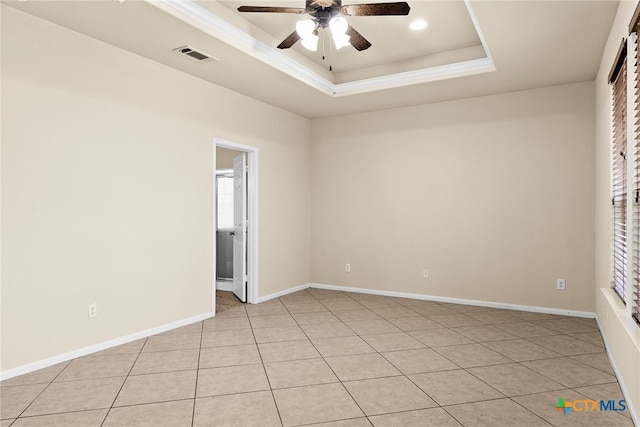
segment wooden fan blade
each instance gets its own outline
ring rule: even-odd
[[[299,39],[300,41],[300,37],[297,32],[298,31],[293,31],[290,35],[277,46],[277,48],[282,49],[286,49],[292,47]]]
[[[410,10],[408,3],[404,2],[394,2],[390,3],[359,4],[342,6],[341,11],[344,15],[354,16],[370,16],[393,15],[408,15]]]
[[[276,7],[251,6],[250,6],[242,6],[238,7],[238,12],[250,12],[273,13],[282,13],[299,14],[303,14],[307,13],[307,9],[298,8]]]
[[[349,41],[352,46],[359,51],[365,50],[371,47],[371,43],[366,39],[357,31],[353,28],[350,24],[345,34],[351,37]]]

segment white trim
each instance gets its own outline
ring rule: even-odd
[[[633,314],[634,276],[638,266],[634,261],[635,257],[634,254],[636,239],[634,236],[636,229],[635,216],[636,204],[630,202],[633,197],[633,192],[628,189],[636,189],[635,176],[637,169],[637,157],[634,149],[637,136],[636,131],[636,119],[630,119],[634,116],[635,108],[636,96],[634,96],[636,89],[636,68],[635,64],[636,54],[638,47],[638,37],[636,33],[632,32],[627,39],[627,54],[626,59],[627,73],[626,102],[627,100],[626,118],[627,152],[626,156],[627,178],[627,201],[626,224],[632,224],[635,226],[626,228],[626,236],[630,241],[626,247],[627,264],[626,277],[625,301],[627,314],[630,320]]]
[[[247,255],[248,259],[247,270],[249,284],[247,291],[247,303],[257,303],[258,297],[258,241],[259,227],[258,202],[259,190],[258,192],[259,182],[258,178],[259,166],[258,149],[254,147],[254,150],[248,152],[248,162],[249,166],[248,177],[248,218],[251,229],[249,230],[247,239],[248,249]]]
[[[605,345],[605,349],[607,354],[608,359],[613,370],[622,393],[625,398],[626,405],[630,415],[635,425],[640,426],[640,417],[638,413],[633,405],[633,401],[628,398],[630,394],[625,382],[624,377],[621,375],[614,358],[610,350],[610,347],[606,336],[603,332],[604,330],[601,325],[599,318],[596,315],[596,321]]]
[[[369,92],[376,90],[388,89],[416,84],[443,80],[467,76],[482,73],[496,71],[495,63],[489,58],[480,58],[456,63],[388,75],[338,84],[334,86],[334,96],[344,96]]]
[[[587,318],[596,318],[596,313],[581,311],[533,306],[521,305],[487,301],[475,300],[419,294],[352,287],[315,283],[309,283],[258,298],[258,303],[260,303],[292,293],[310,288],[332,290],[346,292],[404,298],[449,303],[460,304],[523,311],[557,315]]]
[[[216,288],[217,290],[226,291],[232,291],[233,289],[233,282],[228,280],[216,280]]]
[[[0,372],[0,381],[4,380],[28,373],[64,362],[93,353],[111,348],[154,335],[204,320],[212,317],[212,312],[206,312],[195,316],[154,327],[138,332],[113,339],[52,357],[15,368]]]
[[[486,56],[493,64],[493,60],[485,38],[483,33],[480,28],[477,18],[471,4],[471,0],[464,0],[464,2],[475,29],[476,33],[480,40]]]
[[[363,288],[347,287],[332,285],[312,283],[309,287],[313,288],[342,291],[347,292],[368,294],[430,301],[459,304],[523,311],[568,316],[590,318],[595,318],[595,313],[589,312],[524,305],[486,301],[465,299],[399,292],[376,290]]]
[[[217,285],[216,281],[217,277],[217,239],[217,170],[217,146],[214,139],[212,142],[212,166],[213,174],[211,184],[212,182],[211,207],[212,229],[212,257],[211,261],[212,265],[211,286],[212,290],[211,301],[211,308],[210,308],[213,318],[216,314],[216,293]]]
[[[626,333],[633,344],[640,350],[640,331],[635,322],[627,312],[625,307],[618,296],[612,288],[609,287],[600,289],[608,305],[606,318],[609,319],[609,313],[615,315],[619,323]],[[625,398],[630,415],[636,426],[640,426],[640,415],[633,405],[634,402],[627,398],[630,394],[624,379],[620,372],[616,363],[609,344],[606,333],[607,329],[602,327],[599,317],[595,317],[604,342],[607,355],[623,394]]]
[[[280,297],[296,292],[310,288],[312,284],[307,283],[299,286],[263,296],[258,299],[257,303],[262,303],[272,299]]]
[[[259,226],[258,201],[259,187],[258,183],[259,169],[259,151],[257,147],[251,146],[217,138],[213,138],[213,144],[214,148],[213,161],[214,179],[215,179],[216,159],[216,147],[226,148],[247,153],[248,170],[247,185],[248,202],[247,207],[247,218],[249,222],[249,229],[247,241],[247,273],[248,277],[247,294],[247,302],[253,304],[258,303],[258,242]],[[212,269],[213,275],[213,293],[215,296],[216,280],[216,260],[215,256],[216,248],[216,241],[215,226],[216,222],[214,205],[214,212],[212,226],[214,230],[212,239],[213,251],[214,256]],[[215,312],[215,304],[213,309]]]
[[[364,93],[422,83],[497,71],[469,0],[464,1],[476,33],[482,45],[486,58],[477,59],[439,66],[337,84],[329,80],[312,70],[298,63],[283,53],[248,34],[210,11],[200,6],[191,0],[145,0],[150,4],[245,53],[306,84],[331,97],[337,97]]]

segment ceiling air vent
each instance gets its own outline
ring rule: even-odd
[[[198,62],[203,63],[215,61],[218,61],[218,59],[195,49],[189,46],[185,46],[174,49],[174,51],[180,54],[188,57]]]

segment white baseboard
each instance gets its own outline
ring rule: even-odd
[[[429,301],[469,305],[531,312],[587,318],[596,318],[595,313],[590,312],[562,309],[495,302],[487,301],[475,300],[410,293],[341,286],[316,283],[309,283],[258,298],[257,304],[263,302],[292,293],[306,289],[313,288],[357,293],[423,300]]]
[[[257,298],[257,303],[260,303],[306,289],[312,288],[404,298],[480,306],[552,314],[578,317],[595,318],[595,313],[542,307],[463,299],[428,295],[350,287],[313,283],[308,283]],[[166,324],[90,346],[15,368],[0,372],[0,381],[31,372],[73,359],[130,342],[206,319],[212,316],[211,311]]]
[[[307,283],[299,286],[274,293],[260,297],[257,299],[257,303],[260,303],[276,298],[292,293],[307,289],[312,285]]]
[[[609,361],[611,365],[626,402],[628,410],[635,425],[640,427],[640,417],[637,412],[631,400],[626,397],[630,395],[624,378],[620,373],[614,358],[610,351],[610,347],[607,338],[607,336],[603,333],[601,333],[604,342],[607,355]],[[596,315],[596,319],[598,326],[599,330],[602,332],[603,330],[600,324],[600,322]]]
[[[93,345],[28,364],[15,368],[0,372],[0,381],[15,377],[64,362],[93,353],[154,335],[160,333],[210,318],[213,313],[207,312],[198,315],[148,329]]]
[[[315,283],[311,283],[309,287],[314,288],[356,293],[359,293],[394,297],[416,299],[421,300],[478,306],[505,309],[524,311],[578,317],[591,318],[595,318],[595,313],[580,311],[541,307],[494,302],[446,297],[390,291],[386,291],[362,288],[348,287]]]
[[[216,280],[216,288],[217,290],[226,291],[233,291],[233,281],[222,281],[218,280],[217,282]]]
[[[612,352],[606,332],[606,328],[602,328],[600,318],[596,316],[596,320],[604,342],[606,351],[608,358],[619,384],[626,401],[628,410],[635,425],[640,427],[640,414],[635,406],[633,401],[627,398],[630,395],[625,378],[620,372]],[[618,297],[610,287],[599,289],[604,295],[611,310],[612,316],[616,316],[618,321],[622,327],[626,329],[631,340],[636,343],[636,348],[640,348],[640,343],[637,339],[633,340],[633,335],[637,333],[637,327],[634,322],[627,313],[624,307]],[[605,319],[608,319],[609,313]],[[621,308],[615,309],[616,306]]]

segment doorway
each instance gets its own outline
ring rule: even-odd
[[[257,299],[257,180],[258,152],[257,148],[222,140],[214,140],[213,161],[214,168],[213,245],[213,296],[212,307],[214,316],[218,307],[222,309],[239,302],[256,303]],[[216,292],[222,297],[217,301]]]
[[[234,222],[234,188],[233,169],[221,168],[221,165],[225,167],[225,157],[232,155],[240,155],[240,152],[233,150],[217,149],[217,165],[215,185],[216,227],[216,289],[231,292],[233,284],[233,270],[234,264],[233,259],[234,255],[233,250]],[[227,151],[232,154],[227,155]]]

